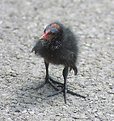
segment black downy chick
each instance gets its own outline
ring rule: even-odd
[[[71,69],[73,69],[76,76],[77,72],[76,61],[77,61],[78,51],[77,40],[69,28],[64,27],[61,23],[55,22],[54,22],[50,24],[45,28],[43,35],[41,36],[36,44],[32,50],[33,51],[34,51],[36,55],[39,55],[44,58],[45,65],[46,69],[46,78],[45,83],[49,83],[58,91],[52,95],[55,95],[59,93],[63,92],[64,96],[64,100],[66,104],[66,92],[72,94],[72,95],[76,95],[80,97],[85,98],[85,97],[73,92],[68,89],[67,88],[67,83],[66,83],[68,72],[69,67],[71,71]],[[64,80],[64,84],[63,84],[52,79],[49,75],[48,71],[49,63],[55,64],[58,65],[60,64],[64,66],[63,73]],[[54,85],[56,84],[60,84],[58,85],[62,87],[62,90],[60,90]]]

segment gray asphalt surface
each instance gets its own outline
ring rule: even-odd
[[[46,0],[0,0],[0,121],[114,121],[114,1],[112,0]],[[64,104],[63,96],[61,93],[57,96],[52,97],[45,99],[45,97],[54,91],[48,84],[40,90],[34,89],[43,83],[45,75],[45,69],[43,59],[34,55],[35,54],[30,52],[36,40],[36,37],[40,36],[44,28],[44,26],[55,20],[61,21],[65,25],[71,28],[74,33],[80,38],[79,45],[80,52],[77,65],[78,69],[78,75],[74,77],[73,72],[69,72],[68,81],[68,86],[74,91],[82,95],[87,96],[86,100],[67,94],[67,104]],[[62,75],[62,71],[63,67],[59,66],[50,65],[50,75],[59,81],[63,81]]]

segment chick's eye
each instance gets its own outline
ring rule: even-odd
[[[51,33],[55,34],[59,31],[55,28],[52,28],[51,31]]]

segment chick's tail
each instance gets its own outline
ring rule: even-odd
[[[75,75],[77,75],[78,70],[76,66],[72,66],[74,67],[70,67],[70,72],[73,68],[74,74]]]

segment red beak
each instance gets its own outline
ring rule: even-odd
[[[45,33],[38,39],[43,40],[47,40],[48,36],[48,33]]]

